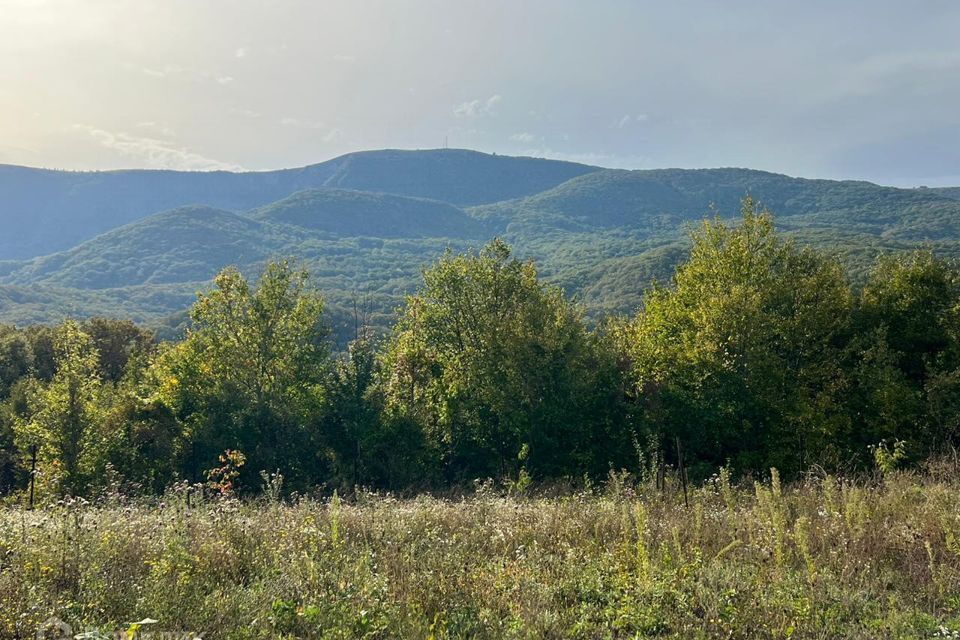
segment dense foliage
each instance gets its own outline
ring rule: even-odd
[[[381,341],[366,329],[358,306],[352,344],[340,353],[330,341],[326,304],[305,273],[285,262],[269,264],[254,287],[235,269],[224,270],[194,304],[185,339],[159,345],[130,322],[103,320],[0,330],[0,480],[5,492],[26,492],[34,463],[37,500],[114,491],[158,493],[174,482],[204,483],[218,492],[254,491],[263,473],[284,476],[289,490],[365,486],[404,490],[465,485],[487,476],[522,488],[531,482],[605,477],[610,470],[681,466],[690,479],[706,478],[723,466],[738,474],[758,474],[774,465],[791,478],[815,468],[839,471],[906,466],[960,445],[960,274],[955,264],[923,250],[880,257],[863,286],[852,287],[839,260],[776,234],[771,216],[746,198],[738,224],[709,219],[691,233],[692,250],[669,283],[651,288],[636,316],[589,326],[579,305],[539,278],[533,263],[516,259],[505,242],[495,240],[478,253],[448,253],[424,273],[421,289],[409,296],[390,335]]]
[[[495,240],[477,256],[446,256],[425,273],[422,292],[410,298],[387,347],[383,363],[387,414],[418,423],[442,462],[444,475],[451,481],[477,477],[509,477],[523,469],[539,476],[604,472],[608,463],[629,464],[631,444],[629,425],[620,421],[618,395],[621,391],[615,361],[601,343],[605,337],[590,334],[578,308],[566,300],[559,289],[539,283],[534,266],[511,258],[507,244]]]

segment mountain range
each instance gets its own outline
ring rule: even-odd
[[[326,297],[336,335],[346,340],[360,312],[375,327],[387,326],[397,305],[417,286],[420,270],[448,249],[457,251],[480,246],[495,235],[507,239],[521,256],[535,259],[545,277],[580,298],[592,316],[633,311],[653,278],[663,280],[687,250],[686,226],[706,216],[734,217],[745,194],[752,195],[776,214],[777,226],[798,239],[841,255],[854,277],[861,276],[878,253],[926,245],[947,256],[960,257],[960,188],[900,189],[859,181],[812,180],[747,169],[616,170],[559,161],[444,149],[419,151],[363,151],[304,168],[248,173],[152,171],[69,172],[0,165],[0,322],[51,322],[63,317],[104,314],[133,318],[172,333],[195,295],[223,266],[234,265],[253,276],[268,259],[287,257],[305,265]]]

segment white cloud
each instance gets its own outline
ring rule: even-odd
[[[549,147],[530,148],[522,153],[526,155],[580,163],[608,168],[638,169],[643,168],[650,168],[656,166],[653,160],[647,156],[631,155],[623,155],[599,152],[571,152],[559,151]]]
[[[231,76],[222,76],[217,78],[217,83],[223,85],[227,85],[233,83],[235,79]]]
[[[343,139],[344,135],[342,130],[338,128],[334,128],[329,131],[322,137],[325,142],[333,142],[338,141]]]
[[[648,116],[646,114],[642,114],[632,115],[628,114],[623,116],[616,125],[617,128],[623,128],[632,123],[637,124],[644,122],[648,120]]]
[[[510,140],[513,141],[530,144],[532,142],[536,139],[536,136],[528,132],[523,132],[519,133],[516,133],[510,136]]]
[[[169,77],[182,74],[186,71],[183,68],[175,65],[165,65],[160,68],[142,68],[141,70],[144,74],[152,77],[163,78]]]
[[[320,121],[307,120],[291,117],[285,117],[280,120],[280,124],[284,126],[318,130],[321,129],[326,129],[326,124]]]
[[[502,99],[502,95],[496,94],[484,100],[478,99],[462,103],[454,108],[454,114],[459,117],[472,117],[495,116]]]
[[[338,54],[333,55],[333,60],[341,62],[351,63],[356,62],[357,59],[356,56],[350,55]]]
[[[183,147],[176,146],[171,142],[148,137],[136,136],[121,132],[112,132],[87,125],[74,125],[77,130],[85,131],[103,147],[116,151],[124,156],[136,159],[146,168],[188,170],[198,171],[221,170],[238,171],[243,170],[242,166],[209,158]]]
[[[248,53],[247,49],[242,47],[240,47],[235,50],[234,54],[236,58],[241,59],[246,57]]]
[[[166,138],[173,138],[177,136],[174,130],[165,124],[154,121],[145,121],[135,124],[136,128],[151,130],[156,134],[158,134]]]
[[[246,108],[234,107],[229,108],[229,113],[242,116],[248,118],[259,118],[261,114],[259,112]]]
[[[454,108],[454,114],[459,117],[474,117],[480,114],[481,104],[479,100],[473,100],[473,101],[462,103]]]

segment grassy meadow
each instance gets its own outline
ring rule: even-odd
[[[420,497],[407,499],[364,493],[346,498],[283,500],[204,500],[171,491],[160,502],[127,504],[115,499],[96,504],[77,502],[31,511],[8,505],[0,514],[0,638],[33,638],[42,623],[53,615],[88,633],[138,629],[129,623],[149,619],[139,632],[193,632],[207,638],[917,638],[960,637],[960,484],[956,465],[943,463],[918,474],[902,473],[853,482],[824,475],[781,487],[776,474],[761,482],[729,483],[725,473],[690,491],[686,503],[681,488],[668,478],[663,489],[614,474],[605,487],[527,495],[483,485],[466,497]]]

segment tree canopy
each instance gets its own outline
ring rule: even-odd
[[[685,465],[691,478],[707,478],[723,466],[735,473],[758,474],[774,466],[790,477],[817,467],[839,472],[916,463],[960,444],[960,269],[928,250],[881,256],[861,286],[849,280],[838,258],[777,234],[772,215],[747,197],[737,223],[710,219],[690,230],[691,251],[668,282],[648,289],[636,314],[591,324],[579,303],[541,279],[533,261],[518,259],[502,239],[477,251],[447,254],[423,272],[421,287],[408,297],[391,332],[380,337],[355,318],[356,340],[340,351],[330,339],[326,304],[306,273],[285,262],[269,263],[254,284],[233,267],[220,273],[211,290],[198,294],[183,341],[157,344],[152,335],[130,322],[105,319],[21,328],[0,325],[0,492],[25,490],[30,481],[31,452],[37,452],[36,488],[43,498],[119,490],[157,494],[177,480],[203,484],[218,491],[251,491],[282,476],[288,491],[364,486],[400,490],[470,485],[476,479],[495,478],[519,487],[533,481],[597,479],[619,469],[642,473],[651,465]]]

